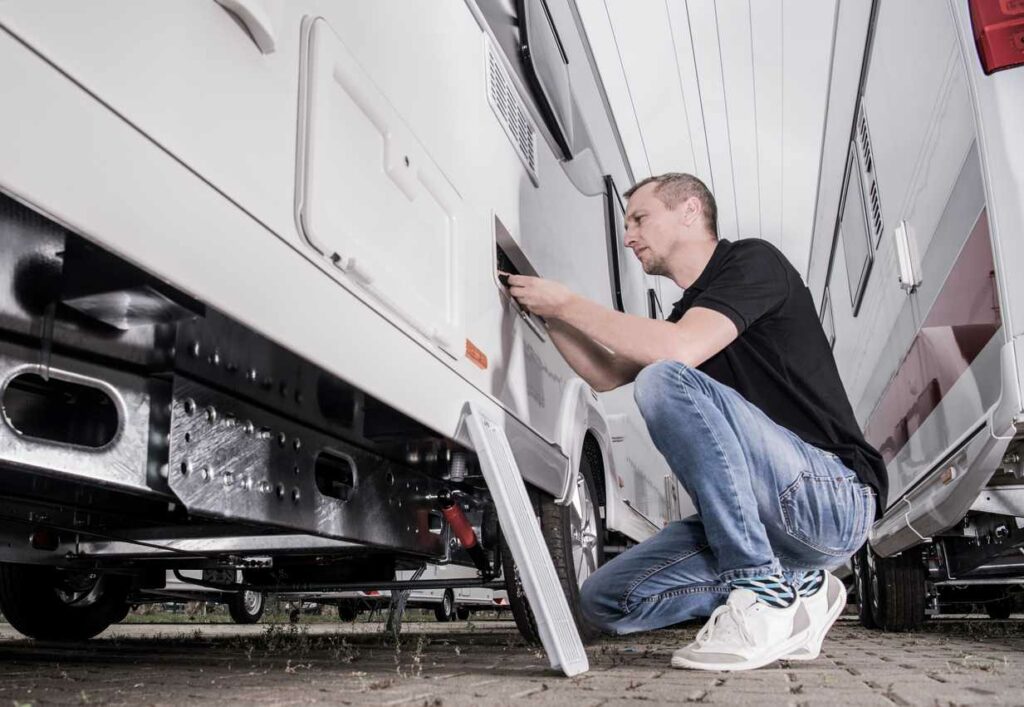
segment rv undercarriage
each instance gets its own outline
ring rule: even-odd
[[[422,567],[425,562],[475,565],[483,576],[466,582],[483,586],[502,568],[496,515],[474,453],[241,325],[0,195],[0,269],[4,278],[0,301],[0,593],[5,612],[20,629],[41,637],[86,637],[122,617],[125,598],[138,590],[162,588],[166,569],[229,570],[242,581],[218,585],[220,589],[298,592],[392,583],[396,569]],[[471,557],[461,545],[447,517],[454,507],[485,551]],[[69,627],[65,633],[36,614],[55,610]],[[37,593],[44,584],[47,600],[40,603],[17,586]]]

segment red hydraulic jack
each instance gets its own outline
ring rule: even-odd
[[[441,511],[461,545],[467,552],[477,568],[485,579],[490,579],[493,575],[492,568],[485,552],[479,543],[475,530],[466,517],[461,507],[451,493],[446,491],[439,495],[438,500]]]

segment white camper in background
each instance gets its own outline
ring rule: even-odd
[[[470,563],[438,501],[448,497],[468,516],[491,574],[510,560],[498,537],[495,507],[465,423],[469,406],[493,422],[526,480],[571,608],[580,583],[602,559],[606,531],[620,544],[643,539],[680,513],[677,487],[645,431],[628,389],[599,397],[565,366],[538,319],[518,310],[495,275],[497,267],[558,278],[598,302],[641,315],[659,316],[659,285],[647,279],[621,244],[622,191],[632,182],[574,4],[566,0],[356,2],[257,0],[50,5],[16,0],[0,5],[0,76],[6,91],[0,119],[0,389],[4,413],[0,427],[4,541],[0,605],[13,626],[32,636],[55,638],[90,637],[119,616],[126,591],[162,583],[166,567],[243,569],[245,584],[224,589],[315,591],[392,581],[396,569],[431,562]],[[509,591],[518,618],[526,611],[522,591]]]
[[[1014,269],[1024,258],[1024,128],[1024,5],[983,1],[881,0],[875,7],[856,101],[841,99],[830,103],[826,140],[847,142],[846,160],[823,163],[808,282],[821,307],[822,322],[833,337],[836,361],[867,440],[879,449],[887,464],[890,484],[885,513],[855,563],[861,619],[866,625],[898,630],[918,625],[931,609],[958,602],[984,602],[992,616],[1006,617],[1014,604],[1008,589],[1024,584],[1024,504],[1021,383],[1024,363],[1019,338],[1024,330],[1024,285]]]

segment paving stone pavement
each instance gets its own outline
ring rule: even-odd
[[[1024,704],[1024,619],[995,622],[979,618],[931,620],[922,631],[906,634],[884,634],[863,629],[850,619],[841,620],[827,638],[822,657],[812,663],[780,662],[761,670],[741,673],[708,673],[674,670],[668,666],[671,651],[693,638],[697,625],[636,636],[605,639],[588,648],[592,670],[572,679],[551,671],[541,650],[525,645],[510,622],[407,623],[398,646],[386,640],[377,623],[237,626],[231,624],[181,625],[126,624],[113,627],[99,638],[84,644],[41,644],[21,639],[7,625],[0,627],[0,704],[21,705],[75,704],[170,705],[204,703],[251,705],[305,704],[444,705],[616,705],[700,703],[742,705],[985,705]]]

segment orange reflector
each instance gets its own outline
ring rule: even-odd
[[[466,339],[466,357],[478,367],[484,371],[488,366],[488,360],[486,355],[468,339]]]
[[[957,475],[957,471],[956,467],[949,467],[943,471],[941,477],[940,477],[943,484],[946,485],[953,481]]]

